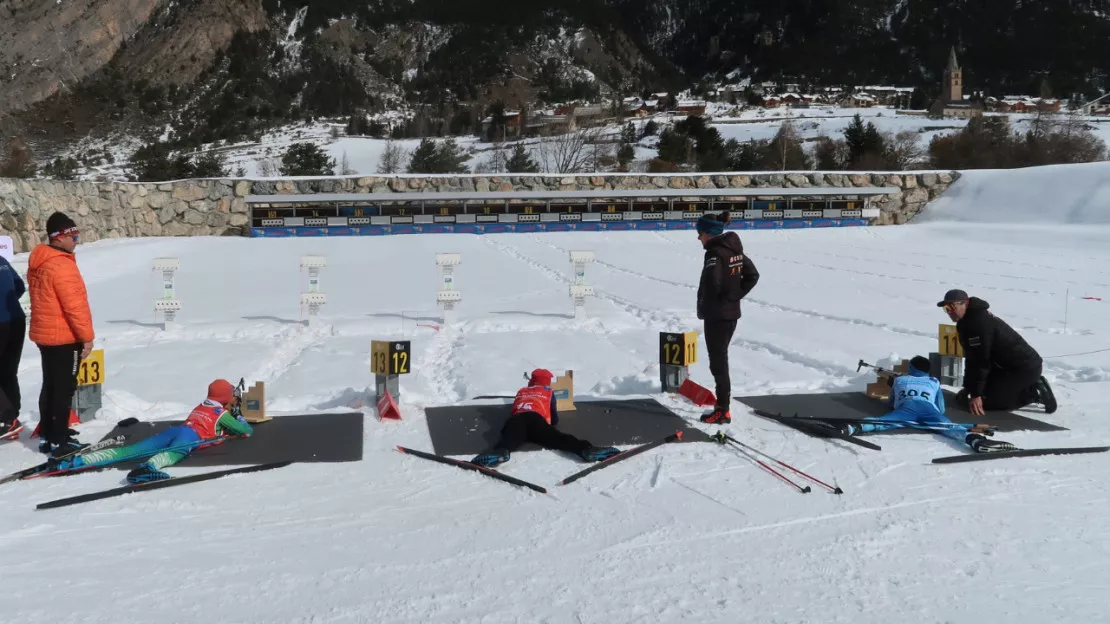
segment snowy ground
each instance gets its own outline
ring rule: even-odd
[[[123,474],[113,471],[0,485],[0,576],[6,590],[0,621],[315,623],[469,622],[1108,622],[1110,454],[1029,458],[950,466],[931,465],[929,459],[963,451],[937,436],[884,436],[882,453],[815,440],[736,409],[729,433],[844,489],[844,495],[796,493],[731,450],[707,443],[666,446],[563,487],[553,485],[581,465],[550,451],[518,453],[504,472],[550,487],[547,496],[395,452],[395,444],[431,449],[422,409],[479,395],[512,392],[532,366],[574,370],[578,397],[657,395],[657,331],[698,329],[692,308],[701,251],[691,231],[483,236],[431,235],[357,239],[157,239],[101,241],[78,249],[107,366],[105,405],[97,420],[80,426],[83,439],[99,439],[116,420],[182,417],[214,376],[266,381],[270,411],[285,413],[358,408],[366,413],[364,459],[359,463],[301,465],[55,510],[33,511],[39,502],[116,486]],[[1110,297],[1110,224],[1047,224],[1062,203],[1090,215],[1105,167],[969,173],[927,223],[887,228],[742,232],[747,249],[762,274],[729,353],[736,395],[862,389],[870,376],[855,371],[858,358],[883,364],[936,349],[937,324],[948,321],[933,303],[955,286],[986,299],[1041,352],[1061,406],[1054,415],[1032,414],[1071,430],[999,436],[1025,446],[1086,445],[1110,442],[1104,395],[1110,388],[1110,305],[1080,296]],[[372,407],[369,342],[403,337],[413,341],[415,371],[401,380],[403,422],[379,422]],[[166,333],[150,326],[158,285],[147,267],[158,256],[180,256],[181,328]],[[318,329],[298,325],[298,260],[306,252],[328,255],[321,283],[330,298]],[[437,326],[435,252],[462,253],[455,281],[464,296],[456,326]],[[568,249],[594,250],[599,261],[586,271],[597,290],[584,321],[570,318]],[[26,418],[37,419],[38,351],[29,343],[20,370]],[[27,441],[0,446],[0,471],[7,473],[40,460]],[[1017,186],[1030,206],[1019,225],[1000,224],[1014,208],[1007,190]],[[712,383],[704,357],[691,370],[701,383]],[[673,401],[683,416],[695,420],[700,410]]]
[[[772,109],[758,107],[726,111],[723,107],[714,106],[711,125],[717,129],[725,140],[747,141],[773,138],[785,119],[791,120],[802,140],[811,140],[823,135],[842,139],[844,130],[856,114],[875,124],[880,131],[894,134],[906,130],[918,132],[921,148],[926,149],[932,137],[957,132],[967,124],[966,120],[950,119],[934,120],[921,115],[906,115],[888,107],[856,108],[817,106],[806,109],[783,107]],[[351,174],[370,175],[376,172],[388,141],[381,139],[345,136],[345,123],[316,122],[287,127],[264,134],[259,143],[240,143],[211,147],[225,156],[229,172],[234,175],[241,166],[244,176],[254,178],[280,175],[267,173],[279,167],[282,154],[292,143],[305,141],[317,144],[335,160],[336,174],[341,174],[344,161]],[[116,139],[112,144],[101,141],[79,143],[72,151],[82,153],[92,149],[107,149],[113,153],[113,164],[105,163],[82,172],[81,179],[93,179],[99,176],[125,180],[127,162],[138,143]],[[496,146],[472,136],[456,137],[456,143],[470,155],[466,165],[471,170],[487,165]],[[643,170],[649,160],[657,156],[658,135],[645,137],[636,143],[632,171]],[[640,129],[650,119],[662,127],[683,119],[684,115],[658,114],[652,117],[632,120],[633,125]],[[1103,140],[1110,144],[1110,125],[1105,117],[1085,117],[1086,121]],[[545,172],[539,139],[527,139],[523,144]],[[419,138],[395,141],[403,151],[405,166],[419,142]],[[1013,130],[1024,132],[1033,115],[1015,114],[1010,116]],[[621,126],[611,125],[602,131],[614,140],[619,138]],[[513,142],[506,145],[507,153],[511,153]]]

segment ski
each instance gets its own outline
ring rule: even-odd
[[[1098,447],[1069,447],[1022,449],[1011,451],[1002,451],[949,456],[932,459],[932,463],[939,464],[957,463],[1017,457],[1023,457],[1051,455],[1095,453],[1103,452],[1110,450],[1110,446],[1102,446]]]
[[[193,475],[166,479],[139,484],[133,484],[111,489],[42,503],[36,506],[36,510],[56,508],[119,496],[126,494],[141,492],[214,479],[229,475],[261,471],[279,468],[292,464],[292,460],[283,461],[224,470],[207,472]]]
[[[584,469],[565,478],[558,483],[561,485],[566,485],[583,477],[595,471],[651,449],[679,439],[683,436],[681,430],[663,438],[628,449],[600,462],[598,462]]]
[[[115,446],[121,446],[125,443],[129,436],[124,434],[120,434],[115,437],[106,439],[79,450],[34,466],[18,471],[0,479],[0,484],[22,479],[41,473],[48,471],[60,461],[73,457]]]
[[[466,461],[458,460],[397,445],[398,450],[403,453],[458,467],[464,469],[477,471],[487,476],[542,493],[547,493],[546,489],[540,486],[505,474],[493,469]]]
[[[880,446],[845,434],[832,426],[815,420],[798,417],[785,416],[780,413],[777,414],[758,409],[752,409],[756,415],[775,421],[817,438],[825,438],[832,437],[873,450],[882,451]]]

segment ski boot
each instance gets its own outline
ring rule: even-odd
[[[469,462],[484,467],[493,468],[510,460],[510,453],[504,449],[497,448],[485,453],[479,454]]]
[[[977,453],[982,453],[1019,450],[1016,446],[1008,442],[1000,440],[991,440],[980,434],[972,433],[965,438],[965,442]]]
[[[71,437],[64,442],[53,446],[49,453],[50,459],[61,459],[67,456],[81,451],[90,446],[89,444],[82,443]],[[45,442],[40,444],[40,451],[42,451],[43,445]]]
[[[1051,414],[1055,412],[1057,408],[1057,403],[1052,390],[1047,380],[1044,376],[1040,376],[1035,385],[1036,392],[1038,397],[1037,401],[1043,405],[1047,414]]]
[[[591,445],[581,451],[579,454],[585,461],[596,462],[603,461],[619,453],[619,449],[615,447],[598,447]]]
[[[170,475],[155,468],[148,462],[144,462],[136,468],[132,470],[127,474],[126,479],[130,484],[138,484],[167,479],[171,478]]]
[[[705,414],[700,418],[701,422],[719,425],[727,424],[731,423],[731,417],[728,409],[717,406],[712,411]]]

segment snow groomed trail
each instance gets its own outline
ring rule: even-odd
[[[107,370],[103,410],[80,429],[84,440],[100,439],[118,420],[181,418],[216,377],[265,381],[271,414],[358,410],[365,412],[364,459],[358,463],[303,464],[53,510],[34,511],[37,503],[118,486],[123,475],[110,471],[0,485],[0,580],[9,591],[0,608],[0,621],[324,623],[385,622],[1036,622],[1106,622],[1110,567],[1108,454],[1028,458],[935,466],[930,459],[963,451],[937,435],[882,436],[882,452],[818,440],[735,408],[728,434],[844,490],[799,494],[724,444],[667,444],[562,487],[555,483],[583,466],[563,455],[544,451],[516,453],[503,472],[548,488],[546,495],[397,452],[397,445],[431,450],[423,409],[483,394],[511,394],[533,366],[574,370],[577,398],[655,396],[693,422],[701,410],[658,393],[658,331],[700,329],[693,303],[702,252],[692,232],[625,232],[485,236],[432,235],[355,239],[172,239],[103,241],[78,248]],[[936,349],[937,325],[948,321],[934,303],[954,286],[983,298],[1040,351],[1061,407],[1055,414],[1030,413],[1069,431],[1006,433],[1004,438],[1023,446],[1085,446],[1110,442],[1104,399],[1110,384],[1110,304],[1079,296],[1110,296],[1110,225],[936,221],[888,228],[740,232],[763,277],[747,301],[730,357],[735,395],[858,390],[873,378],[855,367],[860,358],[883,365]],[[401,378],[402,421],[381,421],[375,415],[368,351],[374,339],[411,339],[414,372]],[[151,258],[178,256],[179,327],[165,332],[153,326]],[[317,327],[300,326],[301,254],[327,255],[320,285],[329,298]],[[435,304],[437,251],[461,253],[454,280],[464,296],[455,325],[442,325]],[[585,276],[597,289],[582,320],[571,315],[569,250],[592,250],[598,257]],[[20,370],[25,414],[35,418],[40,379],[37,349],[28,343]],[[0,445],[0,470],[5,474],[42,460],[26,438]],[[694,379],[711,386],[706,359],[690,367]],[[206,469],[172,468],[180,476]]]

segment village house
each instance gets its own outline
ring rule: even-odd
[[[681,100],[677,102],[676,108],[678,112],[684,113],[690,116],[702,116],[705,114],[706,106],[706,102],[702,100]]]
[[[1030,113],[1041,112],[1056,113],[1060,112],[1061,102],[1057,99],[1023,96],[1008,95],[1001,98],[987,97],[984,102],[988,110],[1007,113]]]
[[[914,89],[913,87],[902,87],[879,85],[870,85],[860,87],[855,90],[859,93],[873,97],[876,104],[887,106],[907,106]]]
[[[495,138],[503,140],[511,138],[519,138],[526,123],[523,111],[518,109],[506,109],[503,113],[504,128],[500,136]],[[481,120],[481,130],[483,135],[487,135],[494,121],[492,115],[486,117]]]

